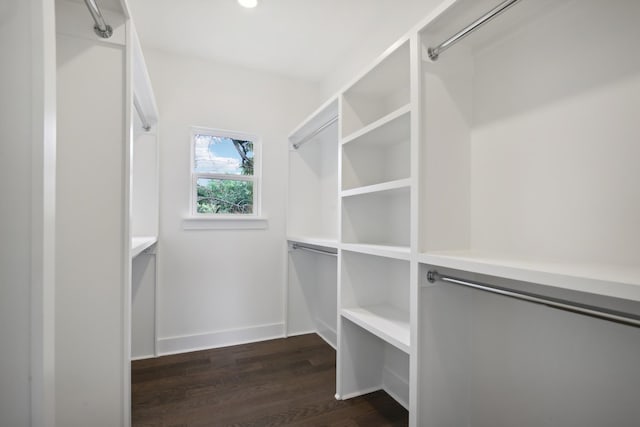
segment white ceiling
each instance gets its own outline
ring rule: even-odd
[[[256,9],[246,9],[239,6],[236,0],[127,0],[143,47],[181,53],[288,75],[312,81],[320,81],[345,58],[369,37],[383,26],[389,17],[398,15],[399,8],[405,8],[405,15],[424,7],[426,15],[430,2],[423,0],[262,0]],[[406,30],[420,19],[421,15],[403,18],[412,18]]]

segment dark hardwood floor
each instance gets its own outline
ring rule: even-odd
[[[345,401],[335,401],[335,351],[315,334],[289,338],[143,360],[132,362],[132,418],[134,427],[153,426],[321,426],[347,427],[406,426],[408,422],[408,412],[384,392],[378,392]]]

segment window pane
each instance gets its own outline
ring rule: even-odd
[[[194,144],[195,168],[195,172],[201,172],[222,174],[243,175],[252,176],[254,155],[253,148],[253,142],[216,136],[196,134]]]
[[[197,178],[197,213],[203,213],[226,214],[253,214],[253,182],[247,181],[217,179]]]

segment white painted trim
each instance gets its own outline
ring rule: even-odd
[[[252,327],[219,331],[201,334],[160,338],[158,341],[158,355],[168,355],[195,351],[236,345],[275,339],[284,337],[284,323],[276,323],[256,326]]]
[[[157,357],[153,354],[148,354],[150,355],[145,355],[133,357],[132,356],[130,360],[133,361],[131,362],[136,361],[150,359]]]
[[[350,393],[343,395],[336,394],[336,399],[339,400],[346,400],[361,396],[385,389],[382,385],[377,385],[379,386],[375,386]]]
[[[208,174],[213,177],[217,176],[221,179],[246,180],[253,182],[253,212],[250,216],[257,217],[261,217],[262,209],[262,141],[260,136],[252,134],[235,131],[197,126],[192,126],[190,133],[190,158],[191,192],[189,211],[194,219],[199,216],[210,217],[216,216],[226,217],[233,217],[237,215],[200,214],[196,211],[197,189],[197,179],[201,177],[206,178]],[[253,176],[245,177],[237,175],[231,175],[211,174],[199,172],[195,172],[195,136],[196,134],[222,137],[253,142],[254,164]]]
[[[121,414],[123,427],[131,427],[131,371],[130,367],[132,330],[132,229],[131,224],[132,208],[132,166],[133,160],[134,122],[133,117],[135,113],[133,108],[134,94],[133,76],[134,62],[134,53],[131,41],[132,29],[131,19],[126,19],[124,27],[124,51],[125,57],[124,70],[124,107],[125,117],[124,126],[125,130],[123,168],[124,172],[122,193],[123,201],[122,221],[123,225],[123,246],[122,251],[123,257],[122,298],[121,302],[122,316],[122,351],[121,368],[122,382],[121,386],[122,394],[122,407]]]
[[[385,378],[392,380],[390,384],[375,386],[343,395],[336,394],[336,399],[341,400],[346,400],[361,396],[381,390],[383,390],[406,409],[409,410],[409,404],[401,397],[402,393],[399,391],[400,387],[404,387],[408,389],[409,385],[404,378],[399,376],[387,368],[384,368],[384,372]]]
[[[409,403],[405,396],[409,394],[409,382],[403,377],[394,372],[386,366],[383,370],[383,390],[409,411]]]
[[[290,284],[289,265],[290,261],[289,250],[289,242],[285,240],[283,247],[282,270],[284,280],[283,285],[281,288],[282,293],[281,298],[282,304],[282,321],[284,325],[284,337],[289,338],[290,321],[289,323],[289,304]],[[287,181],[287,190],[285,194],[286,199],[286,206],[288,207],[288,180]],[[287,222],[288,208],[285,210],[285,225]]]
[[[291,332],[287,331],[285,338],[305,335],[312,334],[316,334],[335,350],[337,350],[337,332],[333,328],[329,328],[326,323],[316,318],[315,321],[322,324],[326,326],[326,330],[330,332],[330,334],[324,334],[317,330],[311,330]],[[330,341],[334,338],[334,342]]]
[[[321,319],[317,318],[316,317],[315,322],[321,326],[316,333],[335,350],[337,350],[337,331]],[[321,330],[327,332],[322,334]]]
[[[30,265],[31,269],[30,290],[30,359],[29,364],[30,386],[30,425],[44,427],[55,426],[55,213],[56,191],[56,53],[55,2],[51,0],[31,0],[30,4],[31,10],[31,105],[32,109],[31,124],[31,242]]]
[[[268,229],[268,218],[266,217],[251,216],[247,215],[246,217],[237,215],[239,216],[224,216],[216,217],[212,216],[202,217],[189,217],[183,218],[183,230],[209,230],[232,229]]]

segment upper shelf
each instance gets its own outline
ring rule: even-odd
[[[606,265],[550,262],[532,259],[518,258],[466,251],[422,253],[418,258],[421,263],[449,268],[515,280],[551,286],[558,288],[635,301],[640,301],[640,267],[632,266]]]
[[[352,133],[342,140],[342,144],[355,143],[366,145],[392,145],[409,139],[410,135],[410,118],[411,104],[406,104],[356,132]]]
[[[378,193],[382,193],[392,191],[398,191],[409,190],[412,181],[408,178],[404,178],[406,179],[401,179],[367,186],[345,190],[341,192],[341,197],[348,197],[360,195]]]
[[[409,40],[406,40],[385,56],[374,68],[369,71],[344,92],[342,100],[342,135],[346,136],[358,131],[410,102],[410,57]]]
[[[296,149],[295,145],[304,143],[311,140],[337,119],[338,113],[338,101],[336,97],[333,97],[326,102],[297,127],[289,136],[289,140],[291,144],[292,148]]]

